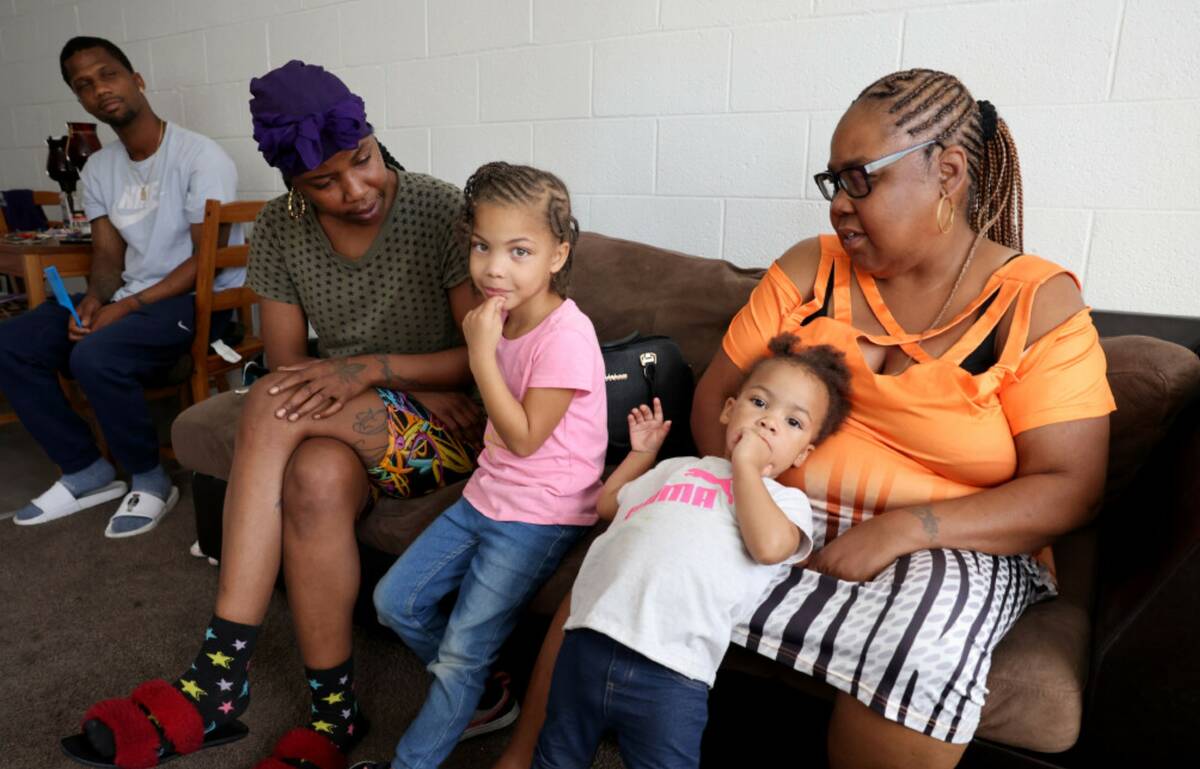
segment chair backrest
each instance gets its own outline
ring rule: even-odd
[[[42,190],[33,190],[33,203],[38,206],[58,206],[60,203],[60,193],[56,191]],[[0,206],[0,236],[9,233],[9,228],[4,209]]]
[[[193,371],[192,379],[193,401],[198,402],[207,398],[210,377],[215,363],[221,360],[209,354],[209,338],[212,326],[212,313],[234,308],[248,338],[253,335],[253,306],[259,302],[259,297],[250,289],[245,286],[214,292],[215,273],[220,269],[246,266],[249,252],[249,243],[234,245],[223,244],[222,229],[225,225],[252,223],[267,201],[240,201],[224,204],[217,200],[209,199],[206,203],[200,242],[197,251],[195,336],[192,347]],[[261,342],[253,338],[254,347],[261,348]]]

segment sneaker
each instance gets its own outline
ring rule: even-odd
[[[500,672],[493,675],[489,680],[480,704],[459,740],[461,742],[475,737],[502,729],[514,723],[520,714],[520,707],[510,690],[510,679],[507,673]]]

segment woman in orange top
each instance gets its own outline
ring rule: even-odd
[[[863,91],[841,119],[832,139],[828,170],[816,175],[837,234],[799,242],[774,264],[738,315],[697,388],[691,428],[701,453],[720,447],[717,411],[773,335],[792,331],[806,344],[832,344],[845,352],[852,375],[852,409],[845,426],[781,481],[804,488],[813,504],[817,554],[775,586],[734,640],[839,688],[830,729],[830,760],[833,767],[954,766],[978,725],[991,651],[1028,605],[1055,592],[1048,546],[1057,537],[1089,521],[1103,490],[1112,400],[1099,341],[1075,278],[1057,265],[1022,252],[1021,185],[1016,150],[1006,125],[987,102],[976,102],[956,78],[940,72],[912,70],[886,76]]]

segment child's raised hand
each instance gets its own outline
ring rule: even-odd
[[[656,454],[664,442],[669,432],[671,425],[671,420],[664,420],[661,403],[658,398],[653,398],[653,411],[645,404],[631,410],[627,418],[629,427],[631,449],[636,452],[642,452]]]
[[[735,469],[740,465],[762,476],[770,476],[774,466],[770,463],[771,455],[771,449],[765,439],[752,429],[743,429],[738,436],[732,451],[731,459]]]
[[[489,298],[466,314],[463,321],[463,333],[470,352],[484,352],[494,354],[503,326],[502,307],[504,303],[504,296],[495,296]]]

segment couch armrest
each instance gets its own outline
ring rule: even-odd
[[[1140,766],[1167,765],[1181,755],[1195,754],[1200,737],[1195,728],[1200,721],[1200,530],[1200,399],[1194,397],[1128,490],[1107,506],[1100,519],[1100,570],[1091,677],[1084,721],[1084,741],[1095,755],[1120,764],[1122,757]]]

